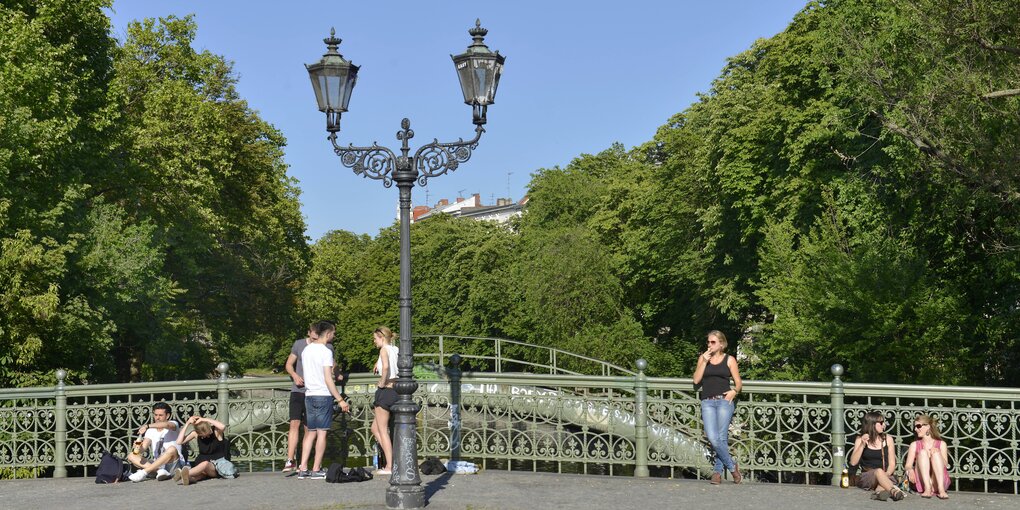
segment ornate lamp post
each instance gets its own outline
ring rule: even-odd
[[[343,166],[353,169],[355,174],[380,181],[388,189],[395,181],[399,191],[400,239],[399,341],[398,380],[394,385],[399,399],[392,409],[394,418],[393,469],[386,495],[387,508],[422,508],[425,504],[417,462],[416,415],[420,408],[411,398],[418,386],[413,377],[410,227],[411,191],[416,182],[424,186],[428,180],[454,170],[469,159],[485,129],[487,105],[493,104],[505,57],[489,50],[482,40],[487,32],[476,19],[476,27],[468,31],[474,41],[462,55],[452,56],[466,104],[472,105],[476,136],[468,141],[442,143],[437,140],[422,146],[411,156],[408,142],[415,135],[406,117],[395,137],[402,142],[399,156],[389,149],[375,144],[369,147],[341,146],[336,142],[342,113],[346,112],[359,68],[338,54],[337,48],[341,41],[332,29],[329,38],[324,39],[328,50],[317,64],[306,65],[320,110],[326,114],[328,137]]]

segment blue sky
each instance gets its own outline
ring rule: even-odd
[[[579,1],[375,1],[287,2],[263,0],[167,1],[116,0],[110,13],[115,36],[123,41],[129,21],[150,17],[194,14],[199,28],[194,46],[223,56],[234,63],[240,96],[287,137],[286,157],[290,175],[298,179],[308,235],[313,241],[334,228],[373,235],[396,220],[397,192],[341,166],[329,144],[304,65],[317,61],[325,50],[322,40],[333,26],[343,41],[339,51],[361,68],[348,113],[344,114],[339,142],[399,148],[395,135],[406,116],[415,132],[411,150],[436,138],[444,142],[473,136],[470,106],[464,105],[450,55],[462,53],[471,41],[467,31],[478,17],[489,32],[485,43],[508,57],[495,104],[489,107],[487,130],[470,161],[456,171],[431,181],[427,191],[429,203],[479,193],[487,205],[495,197],[521,198],[533,172],[541,168],[562,167],[581,154],[601,152],[617,141],[629,148],[650,140],[659,126],[691,104],[721,71],[727,58],[747,49],[754,40],[782,32],[807,0],[722,0],[695,2],[683,0]],[[414,187],[413,205],[426,204],[426,189]]]

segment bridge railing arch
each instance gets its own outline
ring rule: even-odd
[[[457,354],[462,358],[462,366],[471,371],[497,373],[512,372],[538,373],[556,375],[635,376],[635,371],[601,360],[561,349],[504,338],[437,334],[435,335],[414,335],[414,357],[418,360],[435,363],[440,366],[447,366],[450,355]]]

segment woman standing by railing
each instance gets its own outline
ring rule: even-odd
[[[741,389],[742,384],[736,359],[726,353],[728,343],[724,334],[716,329],[707,334],[707,351],[698,357],[698,362],[693,378],[694,384],[701,384],[701,410],[705,431],[715,455],[714,469],[710,482],[714,485],[720,484],[724,467],[731,472],[734,483],[740,484],[742,476],[736,463],[729,452],[728,443],[729,426],[732,420],[735,408],[734,400]],[[730,378],[734,381],[735,389],[730,387]]]
[[[399,349],[393,343],[395,335],[389,328],[382,326],[375,329],[373,333],[373,343],[379,350],[379,356],[373,371],[379,375],[373,406],[374,410],[374,419],[371,426],[373,435],[382,449],[384,458],[380,467],[375,474],[380,475],[390,475],[392,471],[392,445],[389,428],[390,407],[396,403],[398,396],[393,386],[397,378],[397,361]]]

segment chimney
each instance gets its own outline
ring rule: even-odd
[[[456,203],[460,203],[465,199],[462,197],[457,197],[456,202]]]
[[[442,199],[437,203],[436,207],[442,207],[448,205],[449,205],[449,203],[448,199],[444,199],[446,198]]]
[[[412,212],[412,216],[411,218],[412,222],[416,220],[429,211],[431,210],[428,206],[421,205],[423,206],[417,206],[413,208]]]

